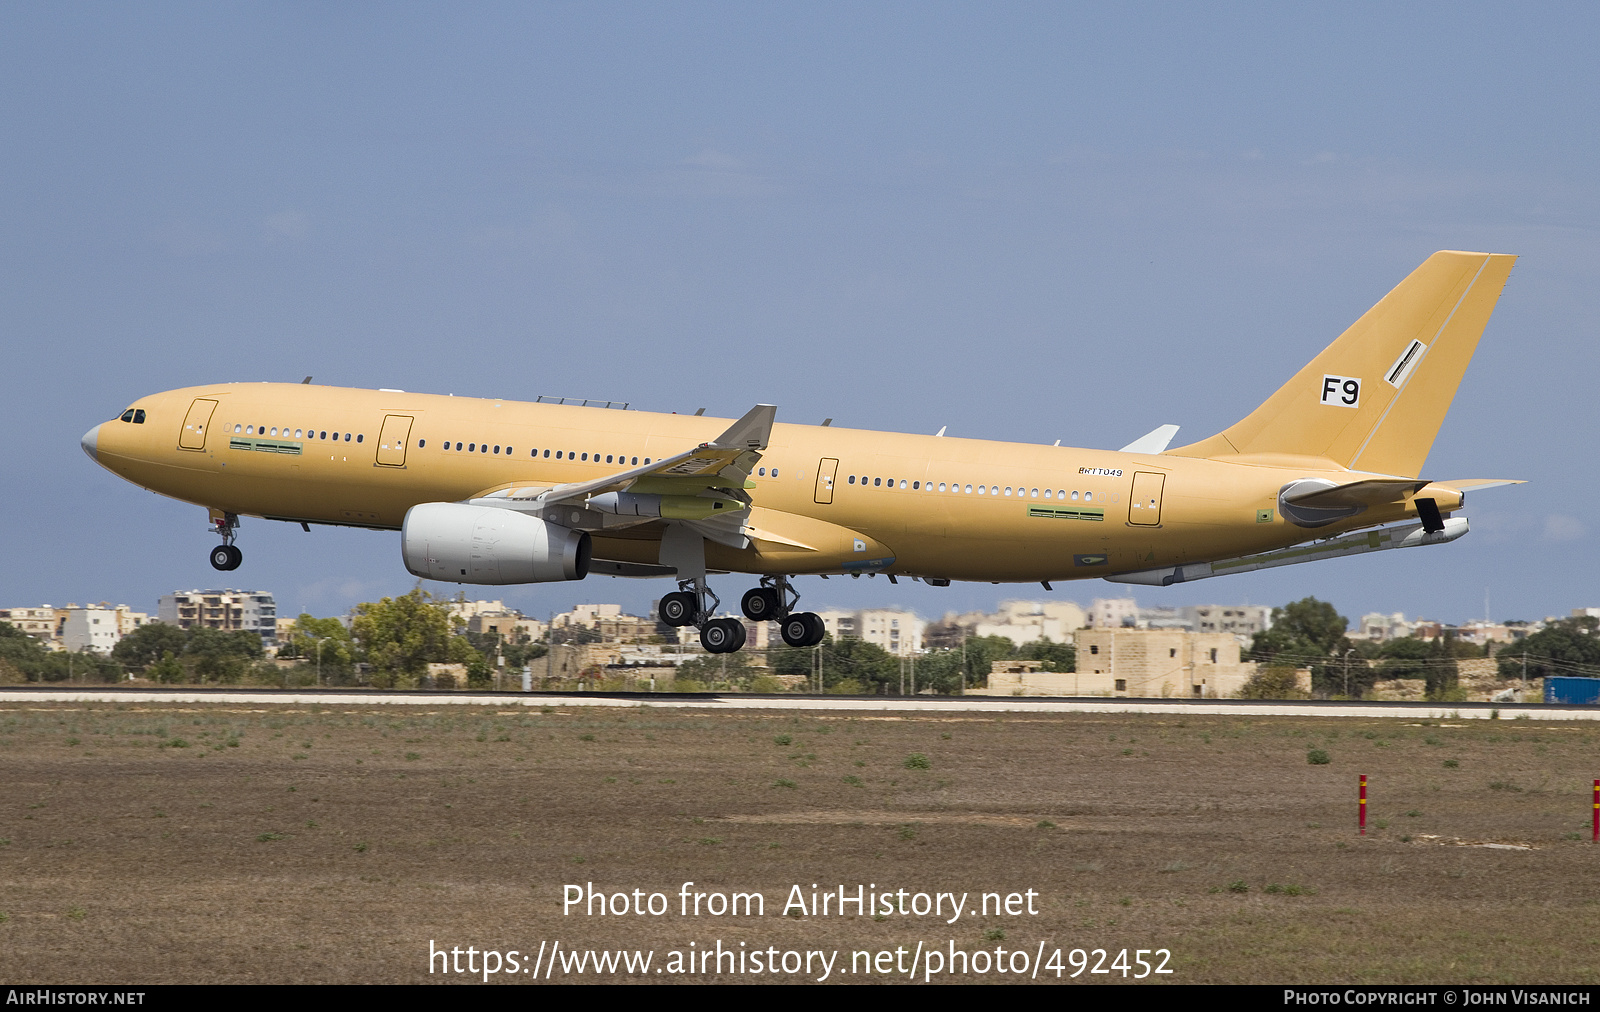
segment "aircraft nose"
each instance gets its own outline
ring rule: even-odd
[[[101,425],[97,425],[85,433],[81,439],[80,444],[86,454],[98,463],[97,450],[98,439]]]

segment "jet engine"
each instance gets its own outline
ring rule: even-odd
[[[423,503],[409,509],[403,521],[402,548],[406,568],[415,576],[447,582],[498,585],[581,580],[589,573],[592,542],[588,533],[567,528],[511,510],[454,503]]]

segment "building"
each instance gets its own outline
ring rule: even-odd
[[[0,621],[8,622],[21,631],[33,637],[52,649],[61,649],[60,628],[65,619],[65,610],[45,604],[37,607],[23,607],[0,609]]]
[[[925,624],[915,613],[894,609],[870,609],[851,611],[834,609],[817,612],[826,630],[834,639],[855,638],[877,645],[892,655],[902,657],[921,652],[923,648],[923,632]]]
[[[505,614],[508,610],[501,600],[488,601],[484,600],[468,601],[463,599],[443,602],[454,623],[461,626],[468,626],[473,618],[481,614]]]
[[[1409,637],[1412,633],[1415,625],[1405,619],[1404,613],[1396,612],[1391,614],[1375,613],[1368,613],[1362,616],[1357,630],[1350,633],[1349,639],[1362,639],[1381,643],[1392,639]]]
[[[1002,603],[996,612],[947,613],[937,622],[925,624],[922,634],[924,646],[929,649],[959,649],[964,640],[973,637],[999,636],[1010,640],[1017,646],[1036,641],[1071,643],[1073,632],[1087,625],[1087,615],[1079,605],[1071,601],[1008,600]]]
[[[622,617],[621,605],[617,604],[580,604],[574,606],[570,611],[553,616],[550,625],[552,630],[576,627],[586,628],[597,631],[603,620],[615,620]]]
[[[1200,633],[1225,633],[1248,638],[1271,628],[1271,608],[1267,606],[1237,605],[1199,605],[1182,607],[1180,611],[1189,624],[1190,630]]]
[[[1235,695],[1255,672],[1255,664],[1241,661],[1239,640],[1234,634],[1112,628],[1085,630],[1077,635],[1077,661],[1073,695],[1218,698]]]
[[[73,652],[88,650],[107,655],[122,638],[149,621],[148,614],[134,612],[125,604],[112,606],[105,601],[96,606],[79,607],[73,603],[61,610],[60,641],[64,649]]]
[[[472,616],[467,625],[469,632],[497,636],[506,643],[531,643],[543,640],[548,630],[546,623],[526,617],[514,610],[500,612],[480,612]]]
[[[266,643],[276,643],[277,619],[275,600],[270,592],[227,589],[223,590],[195,590],[164,595],[159,601],[158,620],[186,630],[194,628],[208,628],[226,631],[248,631],[258,633]]]
[[[973,636],[1000,636],[1009,639],[1018,646],[1028,643],[1040,641],[1067,643],[1072,641],[1073,633],[1087,624],[1087,613],[1072,601],[1042,601],[1009,600],[1002,603],[998,612],[983,616],[970,627],[969,634]]]
[[[1117,599],[1094,599],[1089,610],[1087,625],[1094,629],[1113,629],[1137,626],[1139,612],[1135,598],[1119,598]]]

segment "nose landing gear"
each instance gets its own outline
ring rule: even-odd
[[[232,543],[239,525],[239,517],[231,512],[213,516],[214,532],[223,537],[223,543],[212,550],[209,559],[214,569],[221,571],[234,571],[242,564],[242,551]]]

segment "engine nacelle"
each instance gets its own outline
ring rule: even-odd
[[[402,551],[407,570],[418,577],[448,582],[497,585],[583,580],[589,571],[591,544],[589,533],[569,529],[512,510],[455,503],[422,503],[408,510],[402,526]]]

